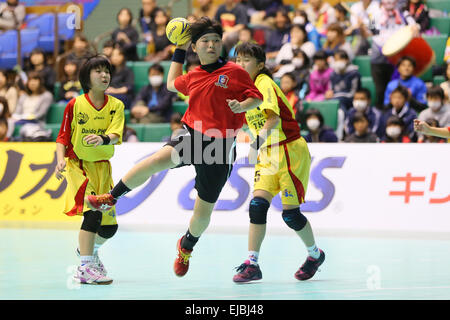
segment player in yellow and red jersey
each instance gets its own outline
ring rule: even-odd
[[[237,268],[238,272],[232,279],[236,282],[248,282],[262,279],[262,274],[258,262],[259,251],[265,236],[267,211],[274,196],[281,192],[283,211],[282,216],[287,225],[296,232],[307,248],[309,255],[306,261],[294,275],[299,280],[306,280],[311,278],[325,259],[325,253],[316,246],[311,227],[307,219],[300,211],[299,205],[304,202],[308,183],[311,158],[306,142],[301,136],[299,125],[295,119],[294,110],[281,90],[271,78],[271,74],[265,66],[265,53],[261,47],[255,44],[243,43],[236,48],[237,57],[236,62],[247,71],[264,98],[263,102],[258,108],[246,111],[246,120],[251,133],[255,139],[251,146],[249,156],[250,160],[258,155],[255,167],[255,180],[253,198],[250,203],[249,213],[250,217],[249,240],[249,258]]]
[[[124,102],[105,94],[111,79],[111,65],[105,56],[94,56],[85,61],[80,70],[80,82],[85,93],[69,101],[65,109],[63,121],[56,141],[58,162],[55,171],[56,177],[62,180],[64,171],[68,183],[66,194],[64,213],[70,216],[80,215],[84,216],[79,236],[79,247],[77,251],[81,259],[81,264],[78,268],[74,279],[83,284],[109,284],[113,281],[106,276],[106,270],[98,256],[98,248],[116,233],[118,227],[114,206],[104,213],[89,208],[85,202],[85,196],[95,194],[102,194],[109,191],[113,186],[111,167],[109,160],[114,155],[114,145],[121,144],[124,124]]]

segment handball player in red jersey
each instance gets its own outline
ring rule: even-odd
[[[108,194],[87,197],[87,201],[94,210],[104,210],[114,205],[119,198],[142,184],[154,174],[163,170],[192,164],[196,170],[195,187],[198,193],[195,203],[194,210],[187,232],[177,242],[178,254],[174,264],[174,271],[177,276],[184,276],[189,269],[189,259],[195,245],[208,226],[213,209],[222,189],[230,175],[236,155],[235,146],[236,135],[245,122],[245,111],[258,107],[262,102],[263,98],[246,71],[234,63],[221,58],[222,46],[222,26],[217,22],[204,17],[191,25],[192,48],[198,55],[201,65],[183,76],[183,66],[187,49],[191,42],[177,47],[173,55],[172,62],[168,75],[167,86],[170,91],[179,92],[189,97],[189,106],[182,119],[184,128],[172,136],[171,140],[157,152],[135,165]]]

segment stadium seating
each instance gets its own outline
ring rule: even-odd
[[[426,3],[429,9],[433,9],[442,11],[446,13],[450,13],[450,1],[446,0],[427,0]]]
[[[46,121],[47,124],[59,124],[59,126],[62,122],[65,108],[65,104],[59,104],[55,103],[50,106],[50,107],[47,114]]]
[[[184,101],[175,101],[172,106],[173,108],[173,112],[178,112],[183,115],[184,115],[185,112],[188,106]]]
[[[354,63],[357,67],[358,66],[361,77],[370,77],[371,75],[371,71],[370,56],[366,55],[362,55],[364,56],[356,56],[353,61],[353,65]]]
[[[0,68],[9,69],[13,68],[17,63],[17,39],[18,35],[16,30],[10,30],[0,35]],[[21,53],[22,59],[30,54],[32,50],[38,46],[38,41],[39,31],[36,29],[24,29],[20,31],[21,41]]]
[[[335,131],[337,127],[337,120],[338,116],[337,114],[339,106],[339,100],[326,100],[324,101],[317,102],[309,101],[311,102],[303,101],[304,113],[309,109],[314,108],[319,110],[323,116],[325,125],[329,126]]]
[[[449,34],[450,32],[450,17],[439,17],[435,18],[430,18],[430,25],[431,27],[435,27],[437,29],[443,34]]]
[[[161,142],[164,137],[170,137],[171,134],[170,123],[154,123],[152,124],[148,124],[144,126],[143,139],[142,141],[147,142]]]
[[[148,77],[148,70],[153,63],[154,62],[142,61],[129,61],[125,64],[134,72],[134,89],[136,93],[143,87],[149,84]],[[166,81],[171,62],[172,61],[163,61],[159,63],[164,68],[164,81]]]
[[[361,77],[361,87],[365,88],[369,90],[371,94],[371,101],[372,105],[374,105],[376,100],[376,94],[375,85],[373,80],[372,77]]]

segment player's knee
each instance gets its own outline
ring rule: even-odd
[[[84,215],[83,221],[81,227],[82,230],[90,232],[97,233],[100,227],[102,219],[102,213],[99,211],[93,211],[92,210],[84,212],[83,217]]]
[[[267,217],[267,213],[270,206],[270,203],[265,199],[260,197],[256,197],[251,200],[249,210],[250,222],[253,224],[266,224]]]
[[[294,208],[296,209],[284,210],[283,209],[282,217],[285,223],[292,229],[296,231],[299,231],[303,229],[307,223],[307,218],[301,213],[299,208]]]
[[[111,238],[114,236],[118,229],[118,225],[117,224],[115,225],[108,225],[100,226],[100,227],[97,232],[100,237],[107,239]]]

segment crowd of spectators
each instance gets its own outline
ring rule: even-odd
[[[427,83],[415,75],[416,59],[405,55],[395,66],[383,55],[381,49],[391,34],[409,24],[415,35],[437,33],[430,25],[429,10],[423,0],[360,0],[350,4],[340,3],[334,6],[323,0],[306,0],[296,5],[285,5],[282,0],[261,1],[245,0],[197,0],[198,6],[186,17],[192,22],[204,15],[221,22],[223,29],[223,56],[231,60],[235,59],[235,46],[244,42],[254,42],[260,44],[266,52],[267,66],[294,109],[305,139],[310,142],[445,142],[444,140],[418,135],[413,131],[413,119],[418,118],[434,126],[450,126],[450,47],[444,61],[437,61],[433,74],[445,76],[445,81],[439,84]],[[130,124],[169,123],[176,125],[180,122],[180,114],[174,112],[172,106],[176,100],[188,103],[189,97],[169,92],[164,81],[166,71],[160,63],[171,59],[174,48],[165,35],[165,27],[172,17],[156,0],[142,0],[142,5],[135,19],[132,11],[124,6],[116,15],[117,26],[99,48],[94,48],[81,31],[77,32],[65,57],[61,74],[58,79],[54,64],[48,63],[49,54],[37,48],[26,58],[23,66],[17,66],[13,69],[0,69],[0,141],[13,140],[14,126],[28,124],[44,125],[50,104],[58,102],[63,106],[71,99],[83,93],[77,74],[83,60],[95,51],[100,51],[110,59],[113,69],[110,87],[106,93],[121,99],[130,113]],[[0,5],[0,32],[21,27],[25,18],[25,7],[17,0],[8,0]],[[337,124],[335,128],[327,127],[322,112],[314,108],[304,108],[310,103],[337,100]],[[375,93],[362,86],[360,69],[353,62],[357,56],[370,56],[371,75],[375,88]],[[126,65],[130,61],[151,61],[148,71],[148,84],[136,89],[134,71]],[[200,65],[196,54],[188,50],[185,72]],[[145,44],[146,56],[138,56],[137,44]],[[128,126],[126,132],[131,141],[136,141],[136,133]]]

